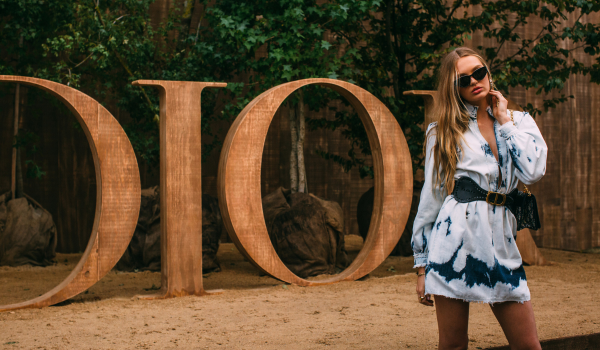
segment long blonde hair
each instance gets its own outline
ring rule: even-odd
[[[456,66],[458,59],[467,56],[476,56],[491,74],[487,65],[482,57],[472,49],[464,47],[459,47],[449,53],[442,59],[438,75],[437,97],[433,112],[434,120],[437,120],[437,127],[431,129],[435,131],[436,142],[433,149],[435,181],[435,187],[444,187],[447,195],[452,193],[454,185],[454,177],[458,160],[462,150],[461,140],[468,127],[470,116],[466,107],[459,93],[458,81],[459,75]],[[486,78],[490,78],[489,74]]]

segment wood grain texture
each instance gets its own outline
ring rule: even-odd
[[[550,265],[547,261],[543,256],[540,251],[537,247],[529,229],[524,229],[519,231],[515,240],[523,261],[525,263],[531,266],[539,266]]]
[[[94,159],[97,180],[96,215],[90,240],[78,264],[65,280],[52,290],[35,299],[15,304],[0,306],[0,311],[47,306],[58,303],[85,291],[111,270],[126,249],[135,229],[140,205],[140,186],[138,166],[134,153],[128,138],[119,124],[105,108],[92,98],[76,90],[64,85],[40,79],[16,76],[0,76],[0,81],[9,82],[18,82],[45,90],[60,99],[76,116],[89,141]]]
[[[572,74],[566,82],[564,90],[538,94],[536,87],[528,90],[521,87],[513,87],[509,89],[511,99],[522,106],[529,102],[544,112],[535,119],[548,145],[547,174],[537,183],[528,187],[535,194],[543,225],[540,229],[531,233],[538,246],[579,251],[600,246],[600,170],[600,126],[600,85],[590,81],[590,77],[579,74]],[[582,48],[577,48],[578,44],[569,40],[558,43],[562,49],[571,50],[568,60],[576,60],[586,65],[594,64],[596,58],[586,54]],[[567,26],[571,27],[578,22],[583,25],[600,22],[600,14],[596,13],[579,17],[579,13],[575,12],[570,14],[565,14],[566,18],[555,30],[560,30]],[[544,24],[543,20],[537,17],[532,19],[524,26],[516,29],[515,33],[522,38],[531,39],[535,38]],[[499,44],[494,38],[485,38],[483,30],[472,34],[472,40],[467,42],[468,46],[474,48],[480,45],[487,47],[495,47]],[[562,96],[574,95],[571,99],[547,111],[542,107],[543,100]],[[511,56],[519,50],[518,43],[508,41],[497,54],[500,59]]]
[[[165,298],[189,295],[204,295],[202,280],[202,209],[201,92],[205,87],[226,87],[226,83],[189,82],[148,80],[137,80],[134,85],[154,86],[159,88],[160,100],[160,162],[161,214],[161,263],[162,283],[160,292],[141,298]]]
[[[574,98],[536,117],[536,121],[543,133],[549,147],[546,177],[529,188],[536,194],[544,228],[531,232],[538,246],[563,249],[580,250],[600,246],[600,152],[596,152],[600,147],[600,85],[591,83],[588,76],[573,75],[566,84],[565,95],[573,94]],[[57,170],[55,161],[45,165],[48,145],[65,136],[59,135],[60,129],[45,118],[63,119],[59,113],[52,113],[51,106],[39,104],[39,109],[45,112],[44,123],[51,127],[47,143],[42,141],[40,154],[47,176],[34,187],[29,181],[24,184],[26,193],[34,197],[54,215],[60,210],[56,222],[59,232],[59,252],[77,252],[84,249],[90,230],[84,230],[79,227],[90,227],[89,220],[78,214],[74,203],[92,202],[95,184],[84,179],[89,170],[79,161],[75,169],[67,162]],[[344,220],[349,233],[359,233],[356,221],[356,200],[373,184],[360,179],[356,170],[346,173],[326,162],[320,163],[314,155],[306,153],[307,175],[311,193],[339,202],[344,210]],[[286,121],[282,119],[272,130],[283,134],[279,137],[274,137],[265,144],[265,158],[270,162],[262,168],[282,169],[281,172],[271,171],[263,176],[263,185],[272,189],[287,185],[287,153],[280,149],[288,147],[289,139]],[[0,190],[8,192],[10,185],[10,168],[14,97],[14,86],[11,92],[0,96],[1,127],[0,132]],[[307,145],[319,144],[323,149],[344,156],[351,145],[343,136],[338,138],[339,130],[333,131],[312,131],[307,136]],[[551,96],[536,93],[536,89],[525,90],[519,87],[510,87],[510,98],[520,104],[531,103],[542,110],[542,99],[561,96],[558,91]],[[203,165],[205,193],[217,196],[216,183],[218,155],[215,151]],[[168,0],[160,0],[151,4],[150,15],[153,26],[163,23],[171,6]],[[538,18],[533,18],[525,25],[514,30],[523,38],[535,39],[544,23]],[[484,31],[475,31],[465,45],[475,49],[480,45],[487,47],[499,47],[496,39],[484,37]],[[158,175],[145,164],[140,162],[143,188],[159,185]],[[80,193],[89,187],[90,195],[57,204],[50,200],[60,193]],[[506,42],[498,53],[501,59],[512,55],[518,50],[517,43]],[[583,48],[571,52],[571,57],[588,65],[594,59],[583,53]],[[196,4],[190,29],[196,34],[197,24],[202,17],[202,6]],[[49,178],[63,176],[64,172],[79,180],[71,182],[64,180],[64,184],[53,188],[54,180]],[[27,129],[33,104],[21,102],[22,114]],[[600,22],[600,14],[584,15],[579,21],[584,24]],[[334,116],[327,108],[317,112],[311,112],[311,117]],[[561,24],[572,27],[578,18],[575,14],[567,14],[568,19]],[[228,130],[229,122],[217,121],[218,129]],[[566,49],[572,49],[578,44],[568,41],[560,44]],[[66,157],[70,154],[59,148],[59,157]],[[237,80],[248,82],[248,75],[241,75]],[[119,108],[110,109],[119,120]],[[261,49],[257,55],[266,55],[266,50]],[[64,144],[76,144],[71,141],[63,141],[60,147]],[[225,132],[217,134],[220,139],[225,137]],[[91,163],[91,156],[87,156],[85,163]],[[66,222],[68,217],[72,218],[72,223]],[[202,26],[207,25],[204,17]],[[120,113],[126,118],[127,113]]]
[[[536,245],[528,228],[524,230],[521,230],[517,236],[516,243],[524,262],[530,265],[547,265],[547,262]],[[425,102],[425,118],[424,129],[432,122],[435,122],[434,118],[431,112],[436,100],[437,92],[432,90],[412,90],[404,92],[404,95],[415,96],[422,96]],[[508,102],[508,108],[510,109],[523,111],[523,109],[513,101],[507,98]],[[544,216],[540,212],[540,220],[544,223]]]
[[[393,249],[398,241],[408,218],[412,196],[412,165],[406,140],[397,122],[385,105],[366,90],[345,82],[331,79],[306,79],[280,85],[263,93],[246,106],[232,125],[226,137],[220,159],[218,185],[219,203],[225,226],[238,249],[247,259],[261,270],[279,280],[303,286],[327,284],[345,280],[354,280],[364,276],[380,265]],[[375,178],[375,202],[369,233],[362,249],[350,266],[340,274],[321,281],[309,281],[296,276],[282,263],[271,244],[264,220],[261,197],[261,159],[266,136],[272,119],[282,102],[294,91],[309,84],[316,84],[331,88],[346,98],[356,110],[367,132],[373,155]]]

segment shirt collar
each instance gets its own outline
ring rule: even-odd
[[[465,105],[468,112],[471,117],[472,120],[476,120],[477,118],[477,112],[479,107],[471,104],[470,103],[463,100],[464,105]],[[489,115],[493,118],[494,118],[493,112],[492,108],[488,106],[487,111]]]
[[[464,105],[465,105],[468,112],[471,117],[471,119],[475,119],[476,121],[477,116],[478,106],[475,106],[463,100]]]

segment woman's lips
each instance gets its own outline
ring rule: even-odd
[[[473,95],[474,94],[477,94],[481,92],[484,89],[480,87],[478,87],[472,90]]]

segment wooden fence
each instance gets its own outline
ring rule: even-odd
[[[536,120],[549,146],[549,153],[546,176],[530,188],[538,199],[543,229],[531,232],[538,246],[574,250],[581,250],[600,246],[600,153],[593,151],[600,149],[600,86],[590,83],[588,77],[572,76],[564,93],[575,97],[557,108],[541,115]],[[22,127],[36,132],[40,137],[40,150],[34,158],[47,174],[40,180],[25,179],[24,190],[51,212],[58,227],[59,237],[57,250],[64,253],[83,251],[90,235],[95,209],[95,176],[91,153],[84,135],[74,124],[75,119],[50,103],[39,100],[33,102],[31,88],[21,88]],[[359,197],[374,184],[371,179],[360,179],[356,170],[346,173],[337,165],[314,154],[316,147],[340,155],[345,155],[350,146],[339,131],[320,130],[306,133],[306,165],[309,191],[320,197],[339,202],[345,213],[346,234],[357,234],[356,205]],[[262,194],[270,193],[280,186],[289,187],[289,171],[290,133],[285,109],[281,108],[271,125],[265,145],[262,167]],[[0,84],[0,192],[10,189],[11,150],[14,106],[14,84]],[[206,193],[216,196],[217,163],[219,155],[214,153],[203,167],[203,188]],[[520,104],[531,103],[541,106],[541,97],[534,92],[512,89],[509,98]],[[140,170],[143,189],[158,184],[158,172],[153,172],[142,165]],[[168,0],[156,0],[151,12],[154,21],[160,21],[168,9]],[[521,34],[535,37],[542,23],[532,21]],[[492,44],[480,33],[476,33],[469,45],[473,47]],[[118,109],[108,108],[118,120],[123,120]],[[325,110],[314,116],[332,118],[331,112]],[[514,48],[507,44],[500,54],[509,54]],[[600,18],[585,18],[586,21],[598,21]]]
[[[537,198],[542,226],[540,230],[531,232],[536,243],[539,247],[555,248],[571,250],[583,250],[600,246],[600,153],[595,151],[600,147],[600,85],[590,83],[589,77],[575,75],[570,77],[563,93],[575,97],[538,117],[536,121],[549,147],[546,176],[530,188]],[[526,91],[522,88],[510,89],[510,98],[519,105],[531,103],[541,108],[544,95],[536,95],[534,90]],[[543,25],[540,19],[530,21],[526,27],[518,33],[523,37],[534,39]],[[483,33],[476,33],[470,43],[471,47],[494,45],[491,39],[483,38]],[[588,65],[594,62],[580,50],[576,50],[570,60],[574,58]],[[509,42],[501,50],[500,57],[505,57],[515,52],[514,44]],[[594,16],[584,16],[581,21],[587,23],[599,23],[600,15]],[[575,13],[563,24],[572,26],[577,18]],[[567,41],[563,46],[564,49],[573,49],[576,45]],[[551,97],[561,97],[558,92]]]

